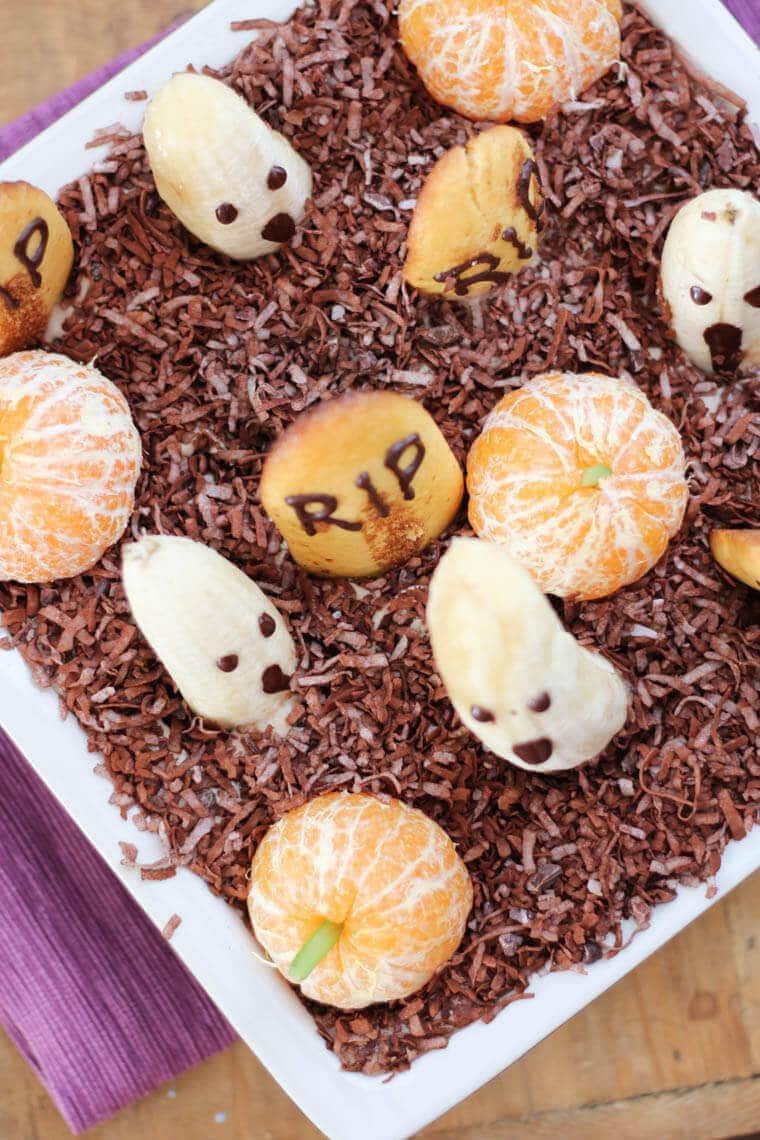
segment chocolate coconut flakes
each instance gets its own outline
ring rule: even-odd
[[[120,551],[114,548],[87,576],[46,586],[0,585],[7,646],[20,649],[39,684],[57,689],[64,711],[77,717],[114,784],[113,802],[166,841],[166,858],[141,873],[154,879],[187,864],[242,913],[254,847],[277,816],[322,792],[340,788],[398,795],[436,819],[455,840],[474,880],[476,902],[459,953],[422,992],[402,1003],[353,1015],[312,1006],[320,1032],[346,1068],[372,1073],[402,1069],[423,1052],[445,1046],[451,1032],[525,995],[530,975],[540,969],[581,969],[624,943],[624,918],[644,927],[653,905],[671,899],[678,884],[712,883],[726,845],[754,826],[760,804],[760,637],[758,596],[732,583],[710,559],[710,527],[760,525],[760,386],[757,379],[706,378],[684,361],[657,309],[658,259],[667,225],[683,201],[707,187],[729,185],[758,191],[760,160],[749,127],[717,86],[690,77],[666,38],[632,8],[623,20],[623,63],[563,112],[532,131],[548,205],[539,263],[472,308],[417,298],[400,285],[403,250],[414,199],[435,158],[478,128],[432,103],[398,47],[390,5],[378,0],[323,1],[282,26],[256,20],[260,33],[224,75],[271,124],[288,136],[316,172],[314,200],[294,240],[277,256],[235,265],[189,238],[156,195],[140,138],[111,127],[111,152],[60,197],[80,254],[70,293],[78,297],[56,346],[78,360],[92,360],[126,393],[143,438],[145,465],[131,531],[183,534],[209,543],[255,578],[288,617],[302,656],[292,685],[304,703],[286,740],[225,732],[191,717],[130,618],[120,581]],[[574,635],[602,646],[630,683],[634,702],[626,728],[597,762],[571,774],[546,778],[525,773],[486,752],[458,722],[433,666],[423,620],[428,580],[442,544],[380,579],[358,583],[309,579],[293,564],[256,499],[262,459],[278,433],[315,400],[356,387],[389,387],[422,398],[461,460],[502,391],[550,367],[630,375],[680,428],[688,454],[692,496],[685,525],[653,573],[608,600],[557,604]]]

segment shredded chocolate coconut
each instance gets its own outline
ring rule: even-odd
[[[726,844],[756,824],[760,801],[758,596],[732,582],[711,560],[707,539],[713,525],[760,526],[760,397],[757,379],[706,378],[685,362],[657,308],[657,266],[666,229],[679,205],[704,188],[760,186],[760,159],[740,110],[724,105],[715,86],[692,79],[664,36],[630,8],[623,19],[623,61],[573,106],[532,131],[546,201],[539,260],[474,307],[411,295],[400,281],[411,201],[443,148],[463,143],[478,128],[432,102],[399,49],[390,2],[322,0],[283,26],[255,20],[236,25],[262,33],[222,75],[303,153],[315,172],[314,199],[292,241],[271,257],[236,265],[190,238],[156,195],[141,139],[111,125],[99,137],[112,143],[109,158],[60,196],[80,254],[74,291],[89,284],[56,347],[80,360],[93,360],[126,393],[143,437],[145,464],[131,530],[184,535],[209,543],[260,583],[289,622],[301,654],[292,686],[302,699],[287,739],[226,732],[193,717],[132,622],[120,582],[118,548],[81,578],[42,586],[0,585],[7,644],[21,651],[39,684],[54,687],[105,761],[122,814],[137,802],[137,824],[163,836],[168,857],[142,875],[162,878],[186,863],[243,914],[251,854],[273,820],[310,797],[336,788],[399,796],[436,819],[455,840],[474,881],[475,901],[464,941],[451,961],[422,992],[403,1002],[354,1014],[310,1006],[322,1035],[346,1068],[371,1073],[404,1069],[420,1054],[444,1046],[451,1032],[524,996],[534,970],[580,968],[625,945],[624,919],[644,928],[654,905],[672,899],[678,883],[712,882]],[[368,385],[412,392],[424,401],[461,460],[502,392],[549,368],[596,369],[634,379],[683,432],[693,495],[682,531],[652,573],[608,600],[558,604],[572,633],[604,650],[630,682],[634,702],[628,723],[597,763],[549,778],[521,770],[487,752],[459,722],[434,669],[423,622],[428,580],[443,547],[440,542],[392,573],[361,584],[311,579],[294,565],[256,499],[262,459],[278,433],[318,399]]]

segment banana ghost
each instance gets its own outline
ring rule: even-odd
[[[294,642],[279,612],[257,585],[232,563],[211,548],[185,537],[147,536],[123,549],[123,583],[135,622],[171,676],[192,711],[226,728],[251,724],[261,730],[270,725],[283,736],[287,730],[287,716],[293,704],[288,682],[297,662]]]
[[[236,260],[249,260],[275,251],[281,243],[292,239],[312,188],[311,170],[283,135],[270,128],[235,91],[219,80],[192,72],[175,75],[153,99],[145,115],[144,141],[159,194],[185,227],[201,241]]]
[[[760,202],[749,192],[732,189],[719,189],[704,193],[691,200],[679,211],[671,225],[663,250],[661,272],[662,293],[678,343],[691,362],[704,372],[747,373],[760,367]]]
[[[503,548],[474,538],[456,538],[436,569],[431,582],[427,619],[436,665],[461,720],[491,751],[521,768],[550,773],[572,768],[596,757],[626,722],[629,690],[615,668],[601,655],[583,648],[562,626],[550,603],[527,573]]]

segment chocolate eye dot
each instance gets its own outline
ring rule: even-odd
[[[751,306],[756,308],[760,308],[760,285],[745,294],[744,301]]]
[[[538,713],[542,713],[548,710],[551,705],[551,698],[548,692],[544,691],[534,698],[528,703],[529,710]]]
[[[238,216],[238,209],[232,204],[227,202],[219,205],[216,210],[216,216],[219,222],[224,225],[228,225],[234,222]]]
[[[265,638],[271,637],[274,633],[276,629],[276,623],[269,613],[262,613],[259,618],[258,622],[260,631]]]
[[[713,299],[713,295],[699,286],[695,285],[691,287],[690,294],[691,298],[696,305],[705,306],[709,304]]]
[[[218,669],[224,673],[231,673],[237,669],[239,662],[239,658],[237,654],[228,654],[218,659],[216,663]]]
[[[471,715],[473,719],[481,723],[487,723],[494,722],[496,718],[491,710],[476,705],[471,707]]]
[[[274,165],[269,171],[267,179],[267,185],[269,189],[273,191],[282,187],[287,182],[287,171],[282,167],[278,165]]]

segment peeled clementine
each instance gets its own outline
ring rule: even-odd
[[[42,583],[88,571],[125,530],[134,504],[134,492],[141,465],[141,444],[126,401],[118,389],[93,367],[76,363],[64,356],[40,351],[27,351],[0,360],[0,580]]]
[[[474,120],[535,122],[564,101],[574,99],[607,71],[620,55],[621,0],[401,0],[398,16],[402,47],[435,100]]]
[[[563,597],[590,599],[605,596],[642,577],[659,559],[682,522],[688,498],[683,448],[677,428],[631,383],[599,374],[550,373],[537,377],[503,398],[490,414],[468,457],[469,519],[478,536],[503,545],[530,572],[543,591]]]
[[[421,988],[458,948],[473,899],[470,877],[451,840],[433,820],[398,800],[382,801],[363,794],[336,793],[322,796],[287,814],[267,832],[253,859],[248,906],[254,932],[281,972],[292,981],[300,982],[303,993],[312,999],[348,1010],[402,998]]]

